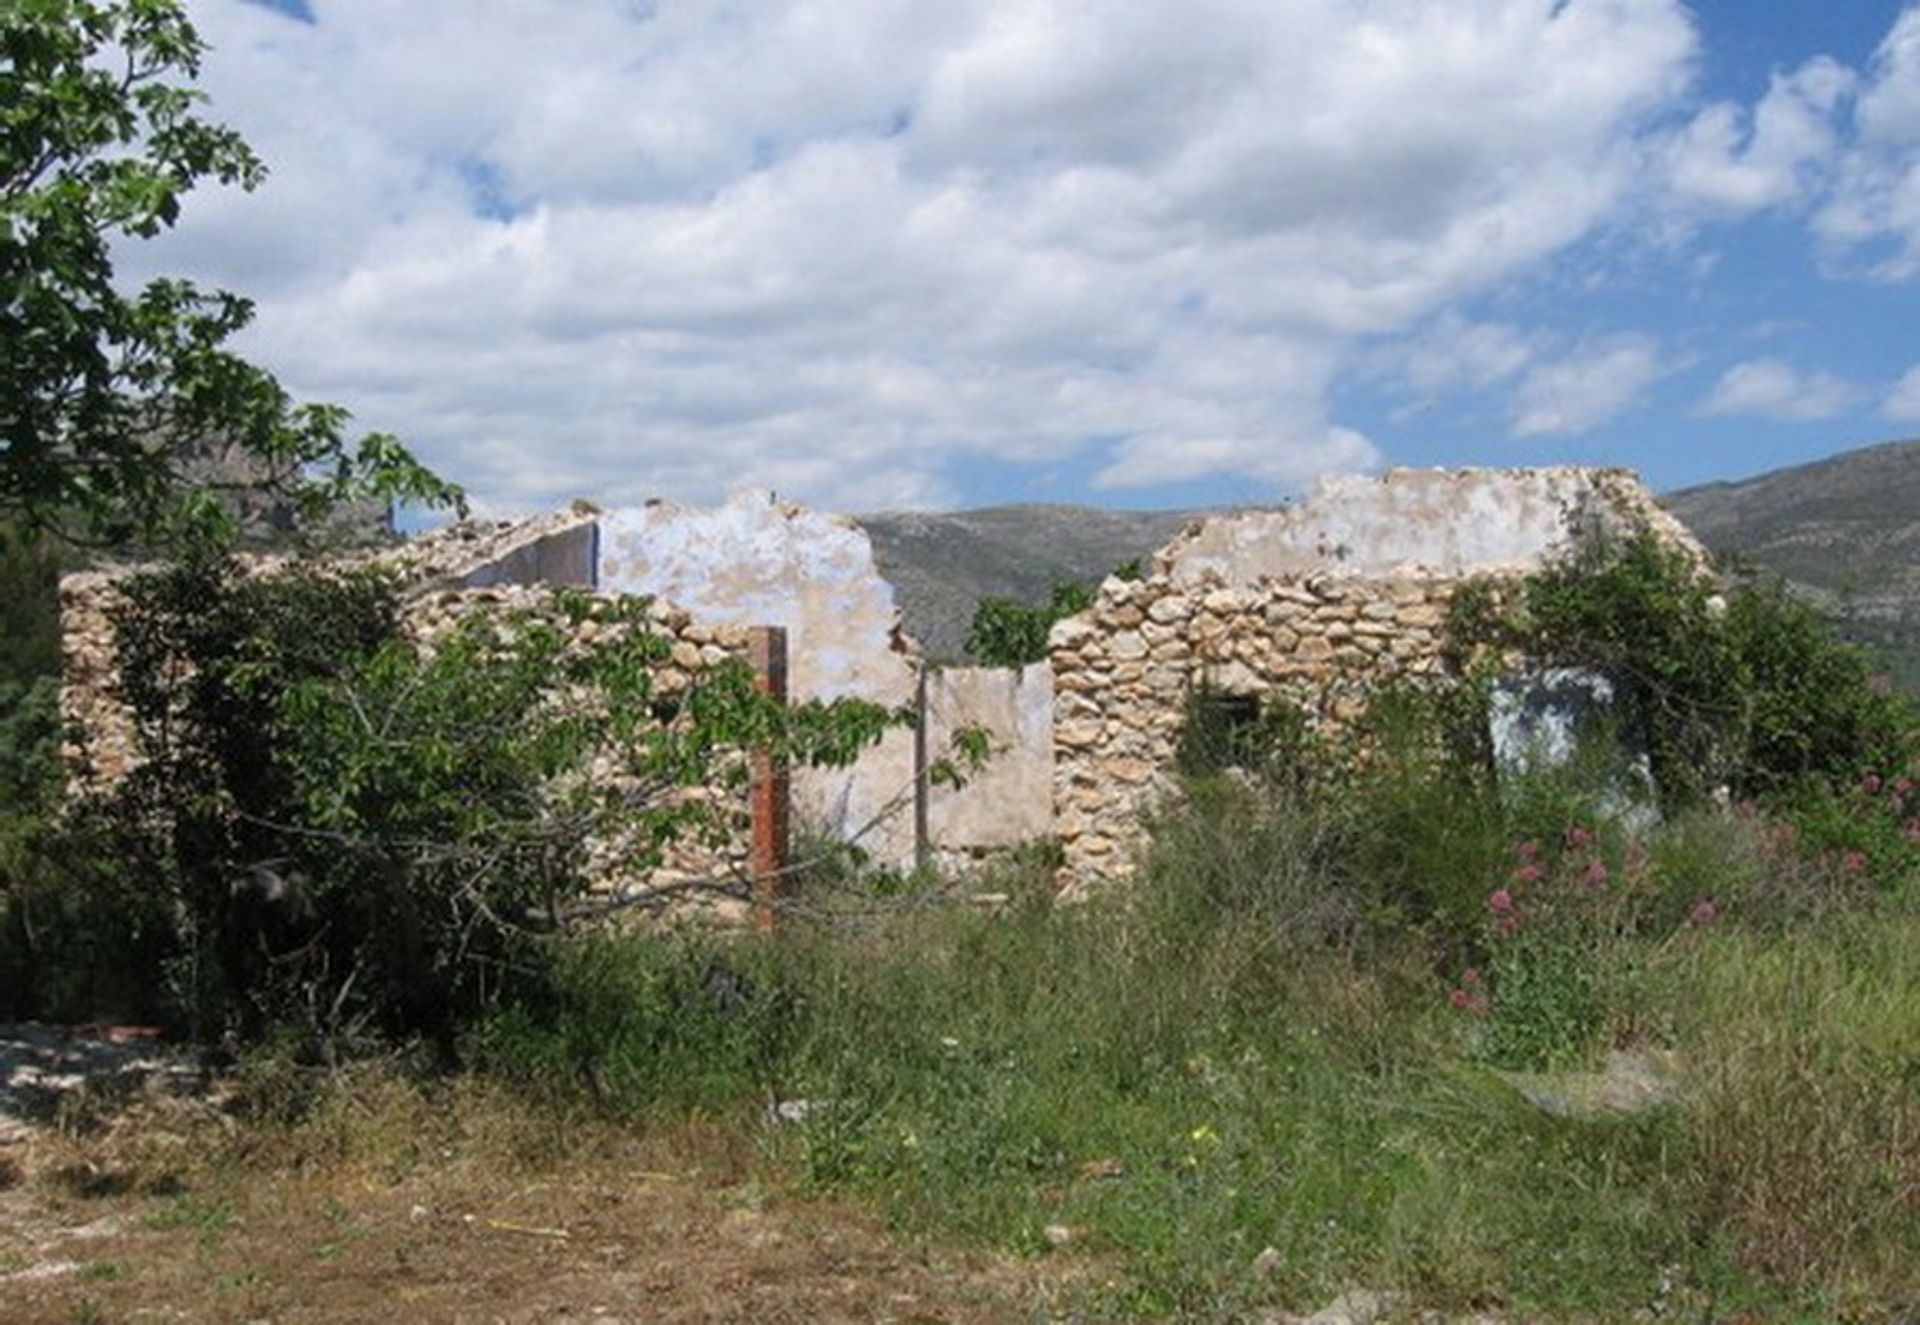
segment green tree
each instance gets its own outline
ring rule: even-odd
[[[137,291],[122,290],[113,273],[115,244],[154,236],[177,222],[183,196],[204,179],[251,189],[264,178],[264,166],[237,133],[198,116],[205,97],[191,87],[206,48],[178,0],[0,0],[0,514],[30,532],[49,528],[78,541],[116,543],[226,524],[221,504],[185,468],[197,450],[214,444],[249,461],[247,482],[272,486],[302,514],[315,514],[352,495],[456,506],[461,495],[384,434],[348,442],[346,411],[331,405],[295,404],[274,377],[224,348],[254,314],[249,300],[177,279],[155,279]]]
[[[1593,668],[1625,683],[1633,724],[1647,743],[1656,779],[1668,801],[1685,802],[1724,785],[1742,795],[1776,794],[1814,782],[1847,786],[1864,774],[1904,771],[1912,742],[1912,709],[1907,699],[1876,680],[1878,665],[1870,653],[1841,639],[1834,624],[1776,580],[1724,580],[1704,575],[1687,555],[1645,532],[1588,539],[1572,556],[1525,579],[1514,593],[1483,582],[1455,595],[1449,624],[1456,645],[1524,656],[1541,663]]]
[[[1046,604],[1030,605],[994,595],[982,599],[976,607],[965,641],[966,653],[978,663],[990,666],[1022,666],[1043,660],[1047,655],[1047,637],[1054,622],[1084,610],[1094,601],[1092,591],[1083,585],[1071,582],[1056,583]]]

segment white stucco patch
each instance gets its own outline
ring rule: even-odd
[[[868,536],[850,520],[809,510],[762,491],[747,491],[714,508],[690,508],[664,502],[608,511],[601,516],[598,582],[603,591],[662,596],[712,624],[783,627],[788,633],[790,697],[796,701],[855,697],[887,705],[907,705],[914,697],[916,658],[900,638],[892,587],[877,571]],[[795,799],[803,816],[842,836],[865,832],[860,843],[886,864],[910,864],[913,852],[912,797],[914,770],[912,734],[902,730],[889,735],[850,770],[796,770]]]
[[[1216,577],[1229,584],[1251,584],[1262,578],[1316,573],[1379,574],[1409,569],[1450,576],[1532,569],[1567,547],[1580,529],[1596,525],[1619,529],[1643,522],[1667,537],[1698,548],[1689,535],[1655,503],[1629,470],[1561,467],[1532,469],[1394,470],[1380,476],[1340,475],[1324,479],[1304,502],[1290,508],[1211,518],[1175,540],[1159,556],[1175,582],[1189,584]]]

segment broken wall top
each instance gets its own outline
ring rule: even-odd
[[[1395,469],[1383,475],[1337,475],[1322,480],[1304,502],[1281,509],[1212,517],[1194,525],[1155,556],[1155,571],[1182,585],[1216,583],[1239,585],[1312,575],[1453,577],[1537,569],[1589,531],[1627,532],[1644,527],[1706,566],[1707,552],[1680,522],[1660,507],[1633,471],[1619,468],[1558,467],[1523,469]]]
[[[828,699],[854,694],[890,702],[910,688],[909,667],[918,647],[902,635],[893,587],[878,571],[869,537],[854,521],[751,490],[740,492],[718,507],[694,508],[663,501],[613,509],[601,516],[600,582],[606,590],[661,595],[703,619],[784,627],[793,635],[792,682],[799,696]]]
[[[397,547],[354,559],[356,564],[380,566],[394,571],[409,589],[494,587],[507,584],[594,587],[597,582],[599,508],[580,500],[561,510],[512,520],[466,521],[414,537]]]

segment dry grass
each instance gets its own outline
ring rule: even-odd
[[[364,1072],[311,1087],[298,1114],[236,1123],[233,1111],[285,1099],[290,1082],[252,1083],[226,1102],[147,1100],[82,1116],[33,1142],[23,1182],[0,1196],[0,1317],[11,1323],[148,1319],[313,1322],[405,1318],[426,1321],[1006,1320],[1041,1310],[1059,1285],[1035,1263],[900,1244],[842,1205],[793,1198],[769,1174],[750,1129],[691,1121],[647,1134],[533,1108],[502,1090],[468,1080],[422,1085],[389,1072]]]

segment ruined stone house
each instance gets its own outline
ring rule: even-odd
[[[710,510],[657,502],[605,511],[584,505],[530,520],[441,531],[382,555],[409,584],[409,618],[428,631],[464,612],[534,601],[549,584],[654,598],[654,621],[676,641],[668,685],[686,685],[704,667],[743,652],[750,627],[785,629],[792,700],[854,696],[914,711],[918,722],[890,735],[848,770],[797,770],[792,788],[795,818],[816,831],[858,843],[876,864],[905,869],[920,861],[956,867],[1031,841],[1058,841],[1069,889],[1128,872],[1144,812],[1166,789],[1189,697],[1199,689],[1260,702],[1280,695],[1330,724],[1350,719],[1383,680],[1431,675],[1444,666],[1440,632],[1445,605],[1464,578],[1535,570],[1591,527],[1647,527],[1699,554],[1698,546],[1627,470],[1561,469],[1400,471],[1325,480],[1304,502],[1279,510],[1204,518],[1159,552],[1143,580],[1105,580],[1088,610],[1055,626],[1048,660],[1023,669],[930,666],[901,630],[893,590],[876,568],[867,535],[851,522],[751,492]],[[67,756],[86,778],[111,780],[129,754],[111,696],[112,650],[105,619],[115,576],[89,572],[62,583],[67,649],[66,712],[77,734]],[[993,759],[961,789],[930,786],[924,773],[957,730],[977,725],[989,734]],[[682,871],[723,866],[740,857],[722,859],[681,861]]]

